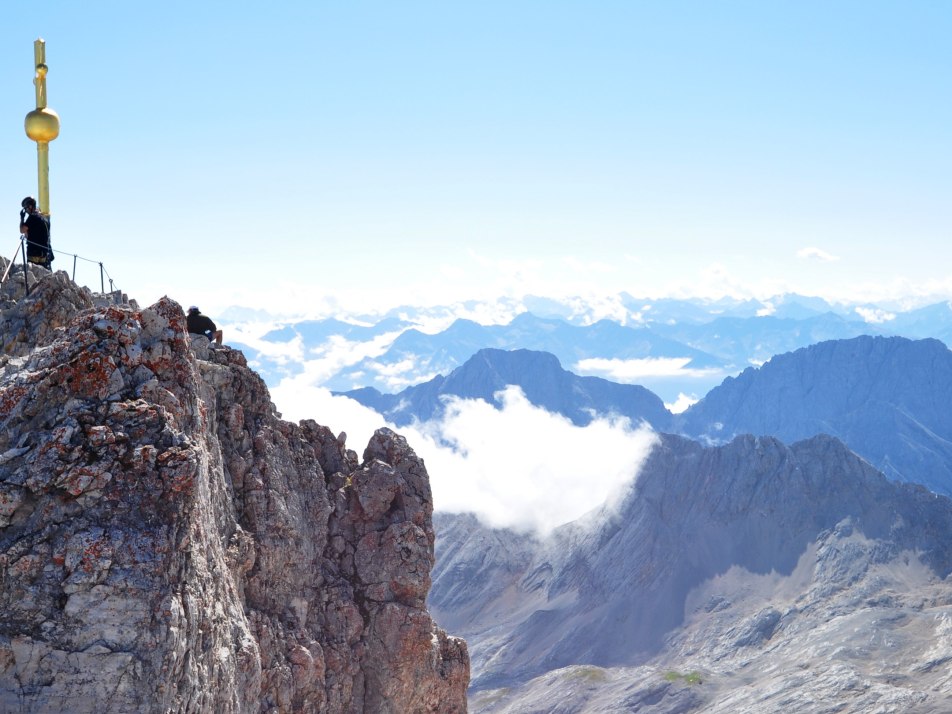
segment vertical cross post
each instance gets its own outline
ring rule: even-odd
[[[36,108],[27,114],[24,124],[27,136],[37,143],[38,169],[38,210],[47,216],[50,212],[49,197],[49,142],[58,137],[60,127],[59,118],[56,112],[47,107],[47,95],[46,76],[48,71],[45,54],[45,40],[37,39],[34,43],[34,61],[35,65],[34,78],[36,101]]]

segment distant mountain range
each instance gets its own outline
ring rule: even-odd
[[[872,305],[837,306],[816,298],[788,294],[761,301],[648,300],[624,294],[616,295],[610,309],[598,308],[613,317],[597,319],[595,308],[580,299],[557,300],[534,297],[505,301],[482,311],[486,314],[517,314],[490,326],[468,319],[447,320],[452,314],[480,312],[477,303],[426,309],[404,306],[383,315],[292,322],[261,332],[259,348],[233,340],[270,386],[303,372],[305,364],[335,355],[321,385],[337,392],[369,387],[389,394],[449,374],[481,349],[528,349],[553,353],[565,368],[576,373],[644,386],[672,404],[681,393],[700,398],[724,379],[773,356],[831,339],[846,339],[865,334],[917,338],[933,337],[952,344],[952,308],[945,302],[907,311]],[[449,326],[438,330],[425,328],[434,318]],[[248,312],[235,309],[228,312],[237,317]]]
[[[723,366],[722,360],[714,356],[658,334],[647,328],[632,328],[607,320],[584,326],[573,325],[562,320],[540,318],[524,312],[506,325],[485,326],[469,320],[457,320],[444,331],[431,335],[412,328],[399,335],[381,356],[364,359],[340,371],[324,384],[330,389],[341,391],[361,386],[372,386],[381,391],[391,390],[395,374],[404,383],[415,383],[421,380],[410,375],[418,375],[430,379],[438,374],[447,374],[484,348],[511,349],[529,349],[554,354],[563,364],[574,365],[584,359],[613,359],[617,360],[675,358],[684,360],[687,369],[719,371]]]
[[[495,394],[507,385],[519,386],[531,403],[567,417],[577,424],[588,424],[595,415],[619,415],[650,424],[657,431],[680,433],[708,443],[723,443],[741,434],[770,435],[790,443],[821,433],[836,436],[893,480],[918,482],[939,493],[952,494],[952,353],[940,341],[862,336],[848,340],[829,341],[774,357],[760,368],[749,368],[736,378],[729,378],[682,414],[672,415],[648,389],[590,377],[580,377],[562,369],[553,355],[530,351],[483,350],[448,375],[388,396],[370,388],[342,393],[378,411],[397,426],[441,417],[445,397],[480,399],[499,406]]]
[[[318,344],[332,337],[341,337],[355,341],[365,341],[389,333],[399,333],[412,327],[413,323],[396,318],[386,318],[370,325],[356,324],[331,318],[324,320],[308,320],[270,330],[264,335],[264,339],[273,342],[286,342],[299,337],[306,344]]]
[[[659,325],[652,329],[676,342],[689,345],[719,359],[723,365],[746,367],[761,364],[774,356],[819,342],[837,339],[845,339],[862,335],[879,335],[884,333],[880,327],[859,321],[849,321],[831,312],[799,319],[766,316],[753,318],[723,317],[704,324],[689,324]]]
[[[473,663],[471,702],[473,711],[597,711],[706,712],[767,711],[952,711],[946,671],[952,656],[952,638],[944,634],[952,615],[952,502],[916,487],[892,483],[832,437],[820,436],[788,446],[773,438],[742,437],[714,449],[680,437],[662,436],[622,503],[542,538],[485,528],[469,515],[438,515],[437,563],[428,605],[441,625],[467,638]]]

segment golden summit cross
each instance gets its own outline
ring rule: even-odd
[[[49,142],[57,138],[60,127],[58,114],[47,107],[47,95],[46,76],[48,72],[45,54],[45,40],[37,39],[34,43],[35,74],[34,79],[36,99],[36,108],[26,115],[24,125],[27,136],[37,143],[38,161],[38,207],[40,212],[49,216]]]

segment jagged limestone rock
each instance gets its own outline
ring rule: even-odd
[[[465,712],[469,667],[466,645],[436,627],[425,608],[433,557],[432,501],[424,465],[401,437],[384,429],[375,434],[362,461],[325,427],[310,421],[297,425],[278,420],[265,385],[237,351],[225,348],[192,352],[181,307],[167,297],[145,310],[129,306],[98,307],[62,273],[43,274],[27,296],[2,289],[5,360],[0,369],[0,711],[139,712]]]

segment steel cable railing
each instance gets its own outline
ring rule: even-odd
[[[27,277],[28,270],[27,245],[38,247],[60,256],[68,256],[73,258],[73,269],[71,279],[75,282],[76,277],[77,261],[82,261],[99,266],[101,288],[100,292],[106,295],[105,282],[108,278],[110,286],[109,294],[116,292],[113,278],[109,274],[102,262],[91,259],[59,249],[55,251],[44,245],[30,242],[25,236],[21,236],[20,243],[0,280],[0,286],[7,280],[12,268],[16,264],[18,255],[22,253],[24,282],[27,295],[30,289]]]

